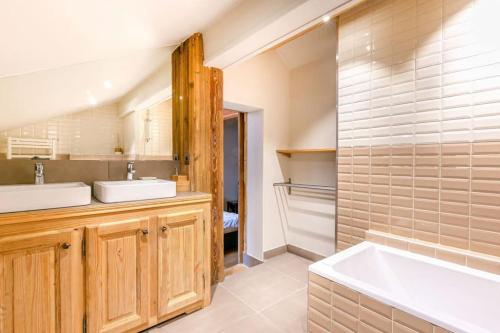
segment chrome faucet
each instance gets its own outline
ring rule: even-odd
[[[35,184],[38,185],[43,185],[44,183],[44,167],[42,163],[41,162],[37,162],[35,165]]]
[[[127,167],[127,179],[128,181],[132,181],[136,172],[136,170],[134,168],[134,162],[128,162]]]

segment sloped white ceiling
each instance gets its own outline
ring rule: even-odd
[[[34,0],[2,1],[0,12],[0,77],[15,75],[66,66],[74,64],[123,56],[134,50],[151,49],[177,44],[193,33],[203,29],[243,0],[50,0],[46,1]]]
[[[22,75],[0,78],[0,131],[18,127],[70,113],[117,101],[137,86],[158,73],[162,74],[160,85],[166,88],[171,85],[171,46],[158,49],[134,52],[129,56],[112,59],[96,61]]]
[[[46,1],[32,0],[3,1],[0,11],[0,130],[11,129],[100,105],[116,102],[138,87],[147,86],[148,90],[137,95],[143,99],[134,102],[138,103],[156,93],[150,89],[167,90],[171,84],[171,53],[175,47],[193,33],[202,30],[239,4],[242,0],[53,0]]]
[[[276,49],[276,51],[289,69],[293,69],[316,61],[322,60],[335,54],[336,54],[336,39],[335,22],[332,20],[317,28],[291,41]]]

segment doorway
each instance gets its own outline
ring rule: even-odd
[[[246,145],[246,139],[245,135],[246,127],[246,117],[244,113],[228,109],[224,109],[224,143],[223,147],[224,153],[224,210],[223,214],[224,234],[224,268],[228,269],[237,265],[243,261],[243,257],[245,240],[245,220],[246,194],[245,181],[246,177],[245,173],[246,167],[245,163]]]

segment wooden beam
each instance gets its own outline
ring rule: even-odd
[[[212,282],[223,281],[224,277],[224,240],[223,217],[224,194],[223,192],[224,186],[223,182],[224,178],[224,164],[223,147],[224,143],[223,132],[224,127],[223,106],[223,74],[221,69],[211,68],[208,71],[210,86],[209,92],[210,110],[211,119],[210,117],[211,134],[210,138],[211,164],[210,163],[211,177],[212,209],[213,220],[212,231]]]
[[[212,230],[211,249],[212,283],[222,281],[224,277],[223,246],[223,126],[222,70],[203,66],[203,42],[201,33],[196,33],[178,47],[172,54],[173,78],[173,150],[174,156],[178,156],[180,173],[188,175],[190,181],[191,191],[212,193]]]

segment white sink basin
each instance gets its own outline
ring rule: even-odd
[[[78,181],[74,183],[62,183],[38,185],[12,185],[0,186],[0,213],[56,208],[85,205],[91,204],[91,187]]]
[[[121,181],[100,181],[94,182],[94,195],[100,202],[108,203],[141,200],[167,198],[176,196],[176,182],[159,179],[155,180],[143,180]]]

